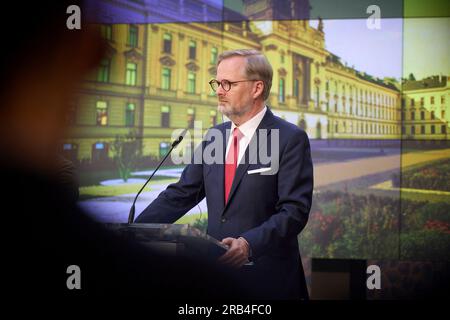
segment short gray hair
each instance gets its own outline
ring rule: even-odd
[[[266,100],[269,96],[272,83],[273,71],[272,67],[267,59],[260,51],[252,49],[240,49],[238,50],[234,50],[226,51],[220,54],[218,58],[217,67],[224,60],[231,57],[240,56],[246,58],[246,62],[245,75],[248,79],[253,80],[262,80],[264,84],[264,88],[262,94],[263,100]]]

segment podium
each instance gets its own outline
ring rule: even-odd
[[[171,224],[135,223],[131,224],[123,223],[117,224],[109,223],[104,226],[113,232],[118,233],[120,237],[136,241],[153,250],[164,254],[214,260],[218,258],[226,252],[228,247],[216,239],[204,233],[198,229],[187,224]]]

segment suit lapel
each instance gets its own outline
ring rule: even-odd
[[[221,129],[224,143],[223,144],[223,154],[222,163],[217,163],[213,165],[213,177],[217,177],[218,184],[217,188],[217,192],[219,192],[219,202],[218,207],[219,205],[220,212],[223,212],[225,204],[224,193],[224,167],[223,163],[225,163],[226,149],[228,141],[228,137],[227,132],[228,134],[231,127],[231,122],[229,122]]]
[[[227,204],[224,207],[223,214],[232,200],[233,196],[249,166],[254,160],[257,156],[257,154],[249,154],[249,146],[247,146],[245,153],[242,158],[236,170]],[[270,135],[270,130],[272,126],[274,118],[273,114],[268,107],[264,116],[250,141],[249,145],[257,140],[258,131],[262,129],[267,129],[267,134],[268,140]],[[222,176],[221,174],[222,182],[222,186],[221,186],[223,202],[224,204],[224,166],[222,166]],[[226,156],[225,153],[228,142],[227,139],[225,146],[224,157]],[[228,128],[231,127],[231,122]],[[269,143],[269,140],[266,141]],[[258,149],[259,152],[259,146]]]

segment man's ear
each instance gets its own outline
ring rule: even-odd
[[[262,96],[264,88],[264,82],[262,81],[256,81],[254,88],[253,98],[255,99],[259,97],[263,97]]]

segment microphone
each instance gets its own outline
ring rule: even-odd
[[[150,181],[156,172],[162,164],[171,153],[174,148],[182,141],[188,129],[184,129],[183,131],[177,139],[172,142],[170,150],[168,152],[162,160],[158,165],[151,175],[144,184],[136,195],[133,202],[132,206],[131,206],[128,218],[128,224],[130,224],[134,222],[135,210],[135,204],[139,195],[145,187]]]

